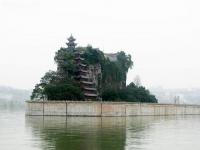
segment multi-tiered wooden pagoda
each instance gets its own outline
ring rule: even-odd
[[[73,51],[74,55],[75,63],[76,63],[76,67],[75,76],[74,75],[75,80],[79,83],[82,90],[84,94],[86,100],[94,100],[99,99],[99,95],[97,89],[97,82],[94,80],[98,77],[95,77],[96,73],[95,74],[95,70],[98,70],[93,66],[89,66],[89,65],[85,63],[85,59],[82,56],[83,52],[79,50],[75,49],[76,44],[77,45],[75,42],[76,39],[71,35],[68,39],[68,44],[67,42],[68,48],[68,49]]]

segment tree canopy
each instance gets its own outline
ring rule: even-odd
[[[104,100],[120,101],[137,102],[144,102],[153,103],[157,103],[157,100],[154,95],[150,94],[149,90],[142,86],[136,86],[132,81],[129,85],[122,89],[106,89],[102,96]]]
[[[48,71],[40,81],[40,83],[36,85],[32,93],[31,98],[32,99],[39,99],[58,100],[80,100],[84,99],[83,94],[79,86],[74,80],[70,80],[69,78],[64,78],[56,72],[54,71]]]
[[[132,55],[128,55],[123,51],[116,53],[116,61],[111,60],[107,57],[105,55],[102,51],[97,48],[93,48],[91,45],[86,47],[79,47],[75,48],[76,51],[80,51],[82,56],[84,60],[87,65],[94,65],[99,64],[101,67],[102,76],[98,79],[101,80],[101,85],[99,89],[102,99],[106,101],[112,101],[147,102],[157,102],[155,96],[150,94],[150,92],[142,86],[136,86],[133,82],[126,86],[126,79],[128,71],[133,66],[133,62],[131,56]],[[79,84],[74,80],[74,77],[76,69],[76,65],[74,59],[74,55],[73,51],[66,48],[60,48],[55,54],[54,60],[57,65],[57,71],[49,71],[41,78],[40,83],[36,84],[31,96],[31,99],[38,99],[59,100],[84,100],[84,95]]]

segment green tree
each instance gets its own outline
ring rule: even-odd
[[[36,84],[31,96],[31,99],[43,99],[45,98],[49,100],[83,100],[84,96],[79,84],[74,79],[75,72],[77,67],[75,61],[75,53],[73,52],[79,51],[84,59],[84,63],[91,65],[100,65],[101,69],[102,75],[98,76],[98,83],[100,83],[97,88],[102,95],[102,99],[106,101],[119,101],[142,102],[152,102],[156,103],[157,101],[154,95],[151,94],[145,87],[137,85],[137,87],[133,82],[126,86],[126,79],[128,71],[133,66],[133,62],[131,56],[122,51],[118,52],[116,56],[116,61],[112,61],[108,58],[106,58],[103,52],[97,48],[93,48],[91,45],[86,47],[79,47],[71,49],[61,47],[55,54],[54,59],[57,65],[57,71],[49,71],[41,78],[40,83]]]
[[[73,51],[70,51],[66,48],[60,48],[56,53],[54,59],[55,63],[56,61],[57,66],[58,70],[57,68],[57,73],[61,75],[59,76],[65,79],[68,78],[72,78],[72,77],[74,74],[75,68],[74,55]]]
[[[132,81],[126,88],[120,89],[107,89],[102,93],[103,100],[110,101],[120,101],[137,102],[142,102],[157,103],[157,100],[155,96],[150,94],[150,93],[145,87],[139,86],[140,87],[136,86]]]
[[[31,98],[32,99],[42,99],[46,98],[49,100],[80,100],[84,98],[83,95],[83,94],[79,86],[74,80],[68,79],[66,78],[64,81],[63,79],[60,75],[53,71],[48,71],[41,79],[40,83],[35,86],[35,88],[32,93]]]
[[[82,56],[85,58],[85,62],[88,64],[95,65],[93,64],[98,64],[102,65],[104,63],[105,59],[103,52],[101,51],[97,48],[93,48],[92,46],[88,45],[88,46],[84,48],[82,46],[81,50],[84,52]]]

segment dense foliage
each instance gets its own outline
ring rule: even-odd
[[[142,86],[137,87],[134,83],[130,83],[128,86],[122,89],[106,89],[103,93],[102,97],[105,101],[109,100],[116,101],[120,101],[137,102],[142,102],[157,103],[157,100],[154,95],[151,95],[149,91]]]
[[[126,78],[128,71],[133,65],[133,63],[131,59],[131,55],[127,55],[122,51],[117,53],[115,62],[106,57],[102,51],[98,49],[91,46],[86,47],[77,47],[75,50],[82,52],[82,57],[85,59],[85,63],[89,65],[100,65],[101,67],[102,75],[103,76],[99,77],[100,83],[97,88],[102,97],[103,100],[108,101],[122,101],[145,102],[157,102],[155,96],[151,95],[150,92],[141,86],[136,86],[133,82],[126,87]],[[83,94],[80,87],[76,82],[73,77],[76,71],[76,67],[74,59],[74,55],[73,51],[66,48],[60,48],[56,53],[54,59],[57,65],[57,71],[51,71],[47,72],[41,80],[39,84],[36,84],[35,88],[32,93],[31,99],[38,99],[59,100],[83,100],[84,98]]]
[[[74,56],[73,52],[68,50],[67,48],[59,48],[61,49],[57,51],[55,55],[54,60],[56,62],[57,66],[57,72],[60,76],[61,77],[65,79],[68,78],[72,78],[73,74],[74,76],[75,67]]]
[[[131,59],[131,55],[127,55],[122,51],[117,53],[117,60],[115,61],[111,61],[108,59],[107,58],[103,66],[102,71],[103,75],[102,80],[102,84],[104,89],[108,88],[117,89],[125,88],[126,86],[126,78],[128,70],[132,67],[133,63]]]
[[[132,67],[133,63],[131,59],[131,55],[127,55],[122,51],[117,53],[117,60],[115,61],[110,61],[109,58],[107,58],[105,57],[103,52],[98,49],[92,48],[91,46],[87,46],[89,47],[84,48],[84,52],[83,56],[88,64],[99,64],[101,65],[102,73],[102,87],[103,89],[110,88],[118,89],[119,88],[124,88],[126,85],[126,77],[128,70]]]
[[[73,80],[71,80],[65,77],[66,78],[64,78],[58,74],[59,73],[52,71],[48,71],[41,80],[39,84],[36,84],[31,96],[31,99],[39,99],[58,100],[80,100],[84,99],[83,94],[78,84]]]

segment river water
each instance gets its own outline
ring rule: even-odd
[[[24,110],[4,110],[0,109],[0,150],[73,150],[190,150],[188,149],[196,150],[200,150],[200,116],[166,116],[160,117],[156,116],[136,117],[67,117],[61,117],[25,116]]]

